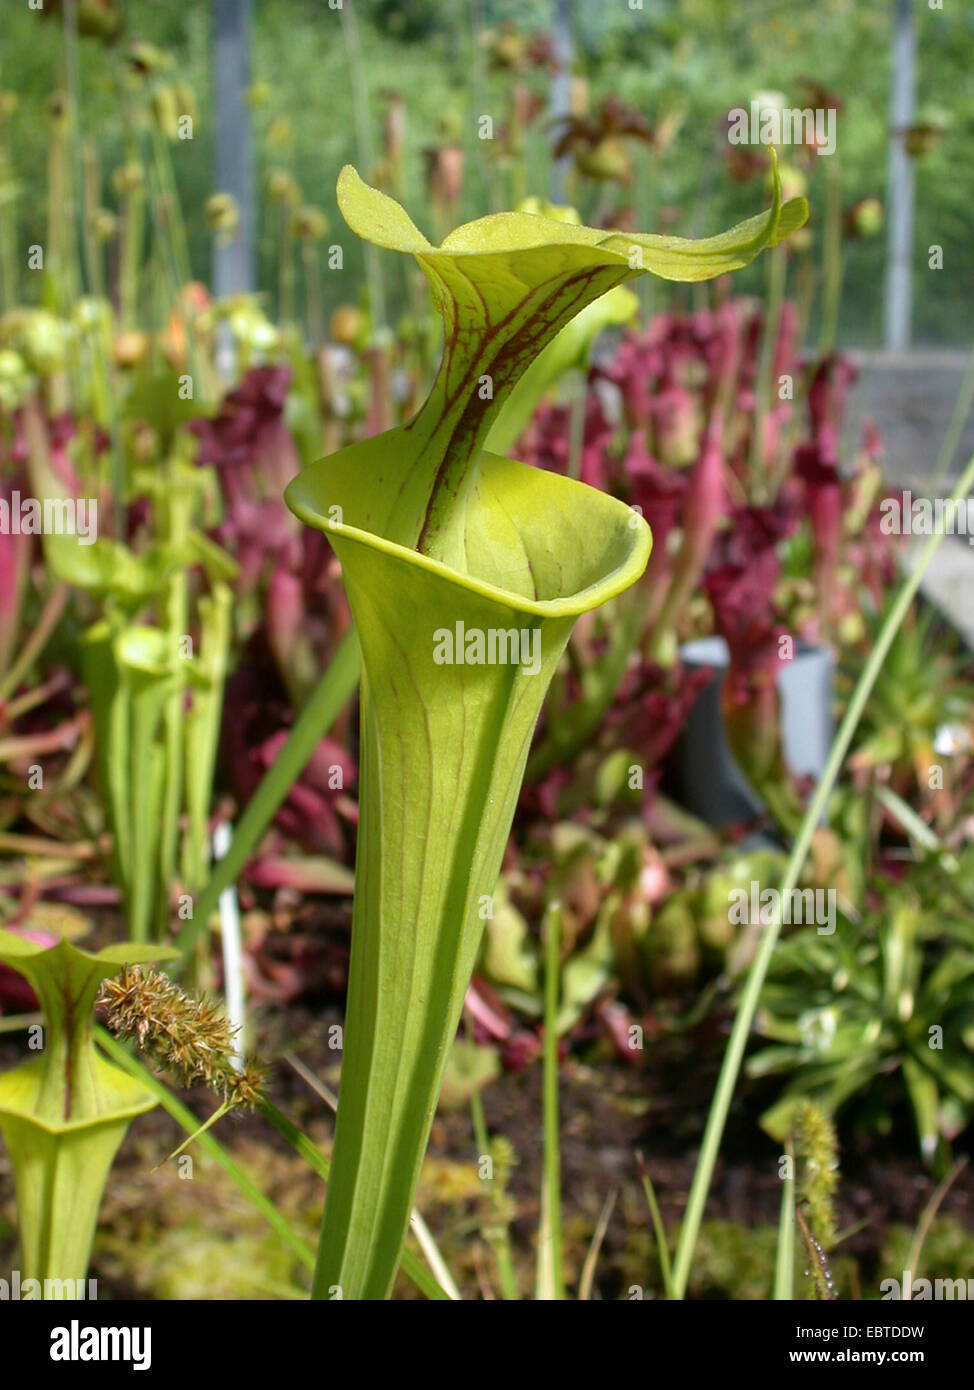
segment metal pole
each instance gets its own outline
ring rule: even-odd
[[[891,126],[888,168],[888,204],[889,208],[884,340],[887,351],[903,352],[909,348],[911,332],[912,265],[914,218],[914,167],[906,148],[906,132],[914,121],[915,83],[915,37],[910,0],[894,0],[893,64],[890,109]]]
[[[553,120],[558,120],[569,115],[571,107],[571,70],[574,52],[572,39],[571,0],[554,0],[553,45],[557,69],[551,82],[550,112]],[[553,163],[551,178],[551,199],[554,204],[564,203],[565,178],[570,162],[570,156],[566,155]]]
[[[213,0],[214,102],[216,120],[214,152],[215,189],[233,195],[239,209],[239,230],[235,238],[225,246],[216,238],[213,256],[213,284],[216,297],[249,292],[254,288],[254,195],[250,115],[246,95],[249,79],[249,55],[252,0]]]

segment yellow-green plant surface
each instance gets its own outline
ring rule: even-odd
[[[776,169],[772,208],[720,236],[701,240],[610,233],[530,213],[498,214],[460,227],[434,248],[397,204],[346,168],[338,181],[339,205],[353,232],[382,247],[412,254],[424,271],[444,326],[444,359],[428,400],[411,422],[312,464],[288,486],[287,502],[303,521],[327,532],[340,560],[361,649],[361,811],[344,1060],[334,1154],[313,1295],[322,1298],[385,1299],[396,1270],[442,1078],[498,874],[538,713],[576,618],[624,591],[642,575],[650,552],[650,531],[636,511],[597,490],[489,452],[484,444],[517,380],[578,313],[635,275],[651,272],[669,280],[700,281],[740,268],[802,224],[807,212],[801,199],[782,206]],[[507,660],[479,661],[476,633],[487,657],[489,634],[505,634]],[[447,632],[472,660],[441,661]]]
[[[0,1076],[0,1130],[14,1170],[23,1277],[41,1280],[76,1280],[84,1278],[101,1198],[112,1162],[132,1119],[155,1105],[155,1097],[130,1076],[101,1057],[93,1046],[92,1025],[95,999],[102,981],[116,974],[124,964],[176,954],[167,948],[120,944],[95,953],[83,951],[64,940],[49,948],[6,931],[0,931],[0,961],[24,975],[37,994],[44,1016],[42,1045],[37,1056]]]

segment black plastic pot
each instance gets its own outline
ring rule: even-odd
[[[688,669],[713,668],[716,676],[701,691],[676,747],[674,758],[678,799],[690,812],[716,828],[762,816],[766,808],[729,750],[721,710],[721,691],[729,661],[729,651],[723,639],[716,636],[687,643],[681,649],[681,658]],[[794,659],[782,668],[778,681],[781,710],[783,751],[789,768],[795,775],[821,776],[833,737],[834,656],[830,648],[798,643]]]

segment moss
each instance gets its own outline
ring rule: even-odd
[[[130,1163],[116,1170],[105,1201],[101,1226],[95,1242],[92,1271],[109,1295],[116,1288],[153,1300],[214,1300],[307,1298],[311,1271],[306,1270],[215,1163],[191,1150],[192,1167],[177,1161],[152,1170],[158,1159],[158,1146],[152,1142]],[[323,1187],[300,1159],[260,1143],[243,1140],[234,1145],[234,1157],[270,1197],[313,1251],[321,1218]]]
[[[920,1260],[911,1272],[913,1279],[974,1279],[974,1233],[954,1218],[939,1218],[933,1222],[924,1242]],[[890,1227],[881,1252],[875,1295],[865,1286],[863,1292],[866,1297],[880,1297],[879,1286],[884,1278],[894,1278],[901,1281],[907,1268],[915,1232],[913,1227],[895,1225]]]

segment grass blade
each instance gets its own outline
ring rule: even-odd
[[[774,1297],[775,1301],[791,1301],[794,1297],[795,1225],[795,1206],[794,1158],[789,1144],[787,1150],[788,1165],[783,1182],[775,1274]]]
[[[538,1300],[565,1300],[563,1259],[561,1195],[558,1075],[558,1037],[556,1025],[560,993],[560,904],[552,903],[547,912],[543,929],[545,959],[543,1050],[543,1173],[538,1248],[536,1296]]]
[[[578,1301],[590,1301],[595,1269],[601,1248],[618,1195],[618,1189],[614,1188],[607,1196],[603,1204],[600,1214],[583,1266],[580,1279],[578,1297]]]
[[[667,1237],[655,1191],[642,1153],[637,1152],[636,1157],[640,1172],[641,1181],[649,1210],[657,1243],[661,1273],[667,1298],[672,1298],[672,1272]]]

